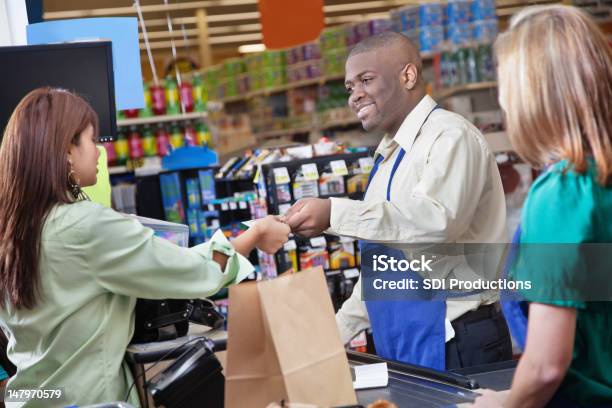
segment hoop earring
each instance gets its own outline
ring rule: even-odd
[[[70,169],[68,175],[68,179],[69,189],[71,194],[75,201],[88,200],[89,198],[82,189],[80,185],[80,181],[76,175],[76,173],[73,168],[71,159],[69,157],[68,161]]]

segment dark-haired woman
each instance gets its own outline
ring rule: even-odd
[[[21,101],[9,121],[0,150],[0,323],[9,337],[8,356],[18,369],[16,375],[9,380],[8,389],[65,389],[65,398],[61,401],[27,401],[26,406],[62,406],[123,400],[133,379],[122,359],[134,329],[134,306],[137,298],[196,298],[213,294],[223,287],[236,283],[252,272],[252,267],[245,257],[255,246],[267,252],[276,252],[288,238],[289,227],[272,217],[264,218],[230,244],[219,231],[210,242],[189,249],[181,248],[154,236],[152,231],[134,220],[82,198],[81,187],[95,184],[98,153],[96,148],[97,118],[90,106],[79,96],[64,90],[46,88],[34,90]],[[132,392],[128,401],[139,406],[136,393]]]

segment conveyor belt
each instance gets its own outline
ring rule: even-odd
[[[363,390],[357,391],[358,400],[361,405],[365,406],[379,399],[384,399],[393,402],[401,408],[424,407],[446,407],[458,404],[472,402],[478,394],[473,390],[480,387],[500,390],[509,388],[514,370],[515,362],[510,362],[490,365],[452,372],[441,372],[417,366],[384,360],[378,357],[360,353],[348,352],[349,363],[353,366],[361,364],[368,364],[386,361],[389,369],[389,383],[388,387]]]
[[[517,363],[517,361],[507,361],[505,362],[497,363],[469,368],[456,370],[452,370],[451,372],[468,377],[474,380],[479,384],[480,388],[492,389],[498,391],[510,389],[512,380]]]
[[[473,391],[450,385],[405,374],[389,371],[389,385],[384,388],[380,388],[357,391],[358,400],[361,405],[365,406],[379,399],[383,399],[394,402],[397,406],[402,408],[421,407],[425,408],[430,407],[445,407],[451,405],[473,401],[476,395]]]

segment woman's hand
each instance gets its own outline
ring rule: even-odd
[[[290,228],[286,223],[280,221],[276,216],[269,215],[264,218],[257,220],[251,228],[256,232],[257,238],[256,247],[269,254],[273,254],[279,250],[288,239]]]

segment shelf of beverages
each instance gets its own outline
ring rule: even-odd
[[[121,119],[117,120],[117,125],[120,127],[127,127],[135,125],[140,125],[160,123],[169,122],[176,122],[194,120],[201,120],[207,118],[207,112],[189,112],[184,114],[164,115],[157,116],[143,117]]]
[[[191,120],[204,120],[207,116],[208,94],[200,75],[196,74],[189,80],[183,79],[179,85],[174,77],[168,77],[157,85],[145,83],[143,87],[145,107],[141,109],[132,109],[119,111],[117,115],[117,123],[119,127],[167,122]]]
[[[199,115],[195,113],[190,115],[198,119],[193,121],[183,117],[183,122],[173,121],[169,123],[159,122],[146,122],[142,125],[133,125],[120,127],[115,141],[109,141],[102,143],[106,150],[109,166],[125,166],[129,161],[134,162],[141,161],[146,158],[161,157],[168,155],[170,151],[186,146],[205,146],[212,147],[213,143],[211,132],[207,124],[201,120]]]

